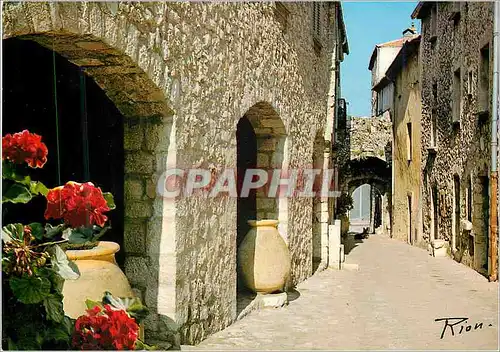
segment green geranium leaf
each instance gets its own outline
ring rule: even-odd
[[[138,339],[136,342],[135,346],[135,350],[155,350],[157,349],[156,346],[152,346],[148,345],[140,340]]]
[[[65,280],[52,268],[45,268],[41,269],[44,270],[49,273],[47,275],[52,284],[55,291],[59,293],[61,293],[63,288],[64,282]]]
[[[69,235],[67,239],[69,244],[82,244],[88,242],[92,242],[94,238],[94,230],[91,228],[82,227],[75,229],[71,229]]]
[[[149,312],[147,308],[142,304],[141,300],[137,297],[125,297],[125,298],[113,296],[110,292],[106,291],[102,300],[103,304],[110,304],[113,308],[124,310],[131,316],[139,323],[146,318]]]
[[[74,280],[79,278],[80,274],[78,268],[74,262],[68,260],[66,253],[57,245],[50,247],[48,251],[51,255],[51,259],[52,267],[53,271],[59,275],[66,280]]]
[[[25,185],[28,185],[31,181],[30,177],[26,175],[21,175],[16,169],[16,167],[14,163],[7,161],[3,160],[2,163],[2,176],[4,179],[8,179]]]
[[[49,329],[45,330],[45,338],[46,340],[59,341],[68,341],[70,337],[70,334],[65,330],[67,329],[63,326],[56,326]]]
[[[28,203],[32,198],[31,194],[27,187],[23,185],[18,183],[13,183],[15,184],[8,185],[4,187],[3,197],[2,198],[2,202],[21,203]]]
[[[63,299],[62,295],[56,294],[52,294],[47,297],[43,300],[43,304],[45,308],[47,314],[47,318],[54,321],[58,323],[62,322],[64,317],[64,313],[62,299]]]
[[[75,325],[76,319],[71,319],[70,317],[66,316],[65,315],[62,324],[69,336],[70,335],[73,333]]]
[[[51,239],[55,237],[61,233],[64,229],[65,225],[63,224],[62,224],[55,226],[55,227],[50,224],[46,224],[45,227],[45,237],[49,239]]]
[[[31,232],[34,237],[38,240],[41,240],[44,236],[45,230],[42,224],[38,223],[31,223],[28,225],[31,229]]]
[[[31,181],[29,184],[29,189],[31,193],[31,194],[36,195],[40,194],[44,196],[45,196],[48,194],[48,190],[46,186],[42,183],[38,181]]]
[[[87,309],[92,309],[96,306],[102,307],[102,304],[99,302],[88,299],[85,302]]]
[[[112,226],[106,226],[102,228],[100,228],[96,226],[94,226],[95,230],[100,231],[94,235],[93,240],[94,241],[96,241],[104,235],[111,227]]]
[[[103,196],[107,203],[107,204],[111,211],[112,210],[116,208],[113,195],[109,192],[103,192]]]
[[[19,223],[14,223],[16,224],[9,224],[3,227],[2,228],[2,240],[5,242],[9,242],[14,239],[15,240],[23,240],[24,236],[24,227],[23,225]]]
[[[12,291],[15,296],[21,303],[28,304],[33,304],[42,302],[50,293],[51,283],[47,278],[43,277],[38,277],[32,276],[30,277],[21,277],[23,278],[12,277],[9,282],[10,287]]]

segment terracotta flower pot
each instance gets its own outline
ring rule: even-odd
[[[286,280],[289,275],[291,267],[291,260],[289,251],[285,242],[277,230],[278,220],[262,220],[258,221],[248,221],[251,227],[241,244],[238,251],[239,269],[244,283],[252,291],[260,293],[271,293],[276,291],[283,290]]]
[[[77,318],[86,313],[86,307],[85,300],[90,299],[96,301],[101,301],[105,291],[109,291],[113,296],[120,297],[132,297],[134,296],[129,283],[126,277],[115,261],[115,254],[119,251],[120,247],[117,243],[105,241],[100,241],[97,247],[87,250],[67,250],[66,253],[69,259],[74,261],[78,267],[81,275],[77,280],[65,280],[63,288],[63,293],[64,297],[63,302],[65,314],[73,318]]]

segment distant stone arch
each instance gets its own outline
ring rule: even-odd
[[[390,230],[391,216],[391,170],[387,162],[377,157],[371,157],[352,159],[343,170],[341,178],[342,182],[340,187],[342,191],[352,195],[357,188],[364,184],[369,184],[372,189],[371,197],[370,232],[375,231],[376,226],[381,222],[385,229]]]
[[[387,163],[378,157],[369,157],[361,159],[354,159],[349,162],[346,169],[343,173],[341,188],[345,191],[351,192],[362,184],[375,184],[382,194],[390,191],[391,183],[391,170]]]

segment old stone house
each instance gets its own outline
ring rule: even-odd
[[[421,150],[423,240],[429,243],[444,240],[448,246],[448,254],[456,260],[486,275],[489,269],[488,258],[490,183],[491,134],[492,76],[493,2],[420,2],[411,16],[422,21],[422,37],[420,45],[422,105]]]
[[[393,97],[391,113],[392,133],[392,237],[406,241],[411,244],[421,243],[421,215],[422,205],[420,200],[421,184],[421,143],[420,139],[421,101],[421,72],[419,50],[421,37],[417,35],[406,41],[385,73],[387,84],[391,83],[393,87]]]
[[[370,58],[368,68],[371,72],[372,102],[372,115],[368,117],[351,117],[349,125],[349,137],[346,141],[349,152],[349,160],[344,166],[341,171],[340,177],[343,190],[357,196],[355,200],[354,209],[359,209],[359,193],[370,193],[365,197],[369,200],[367,210],[369,214],[363,215],[362,219],[352,219],[351,230],[356,231],[368,228],[370,233],[380,233],[391,234],[392,195],[391,188],[392,139],[391,116],[394,91],[393,83],[386,76],[386,72],[389,67],[405,42],[414,37],[415,28],[405,30],[403,38],[376,45]],[[343,226],[344,232],[348,231],[348,226]],[[346,223],[350,220],[344,219]]]
[[[27,128],[43,135],[50,151],[60,150],[59,157],[54,151],[46,168],[54,174],[40,177],[50,188],[69,179],[79,181],[90,180],[115,194],[117,209],[111,217],[116,241],[122,245],[121,258],[126,276],[152,312],[146,322],[146,338],[189,344],[195,343],[233,323],[237,316],[237,244],[243,234],[237,225],[246,222],[239,199],[228,197],[203,198],[199,197],[162,198],[161,175],[169,168],[209,168],[215,173],[225,168],[234,168],[254,159],[257,167],[295,168],[332,167],[330,152],[337,104],[341,60],[348,50],[340,3],[260,3],[226,4],[219,3],[9,2],[2,5],[4,75],[3,128],[5,133]],[[324,267],[327,261],[328,224],[332,221],[332,202],[327,199],[295,198],[259,199],[253,217],[280,219],[280,231],[290,248],[292,261],[291,286],[312,275],[314,259]],[[253,151],[247,146],[250,139],[255,147]]]

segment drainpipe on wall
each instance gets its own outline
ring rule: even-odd
[[[490,180],[491,184],[490,225],[490,233],[489,254],[491,267],[489,281],[496,281],[498,278],[498,238],[497,234],[498,224],[497,198],[498,184],[498,161],[497,157],[498,145],[498,131],[499,95],[499,67],[500,61],[498,55],[499,49],[500,11],[500,2],[494,2],[494,19],[493,42],[493,63],[492,116],[491,135],[492,139],[491,144],[491,176]]]

